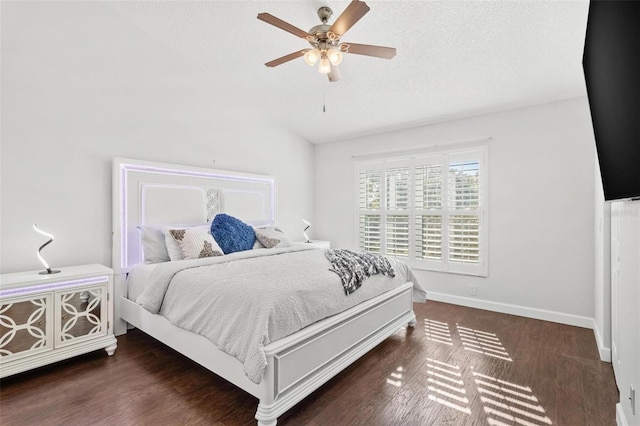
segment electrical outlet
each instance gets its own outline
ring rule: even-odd
[[[477,287],[478,286],[470,284],[472,285],[469,285],[469,294],[472,296],[477,296]]]
[[[634,385],[630,385],[629,399],[630,401],[632,412],[633,416],[634,415],[636,414],[635,403],[635,390],[633,386]]]

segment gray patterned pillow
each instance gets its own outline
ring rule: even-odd
[[[180,260],[184,259],[183,251],[179,242],[174,236],[171,231],[176,230],[183,230],[195,228],[203,229],[207,232],[210,228],[210,224],[206,224],[198,225],[181,225],[165,226],[161,228],[162,232],[164,236],[166,248],[171,261]],[[180,233],[175,234],[180,236]]]
[[[278,248],[287,247],[291,246],[291,242],[281,229],[277,227],[266,227],[264,228],[256,228],[255,231],[256,238],[267,248]]]
[[[188,228],[186,229],[174,229],[169,231],[173,237],[180,245],[184,259],[194,259],[215,256],[222,256],[223,252],[212,236],[209,230],[201,228]]]

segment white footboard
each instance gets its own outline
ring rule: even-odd
[[[321,321],[291,336],[273,343],[265,347],[268,364],[262,384],[264,392],[257,410],[256,417],[260,426],[274,426],[278,417],[282,414],[403,326],[416,322],[412,301],[412,283],[407,283],[402,286],[359,305],[350,310]]]

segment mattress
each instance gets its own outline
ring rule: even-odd
[[[399,260],[390,258],[395,274],[391,276],[376,274],[367,279],[357,291],[347,295],[338,274],[332,271],[324,250],[295,247],[290,248],[254,250],[213,258],[168,262],[152,265],[141,265],[134,268],[129,277],[130,288],[128,297],[152,313],[164,316],[174,325],[206,337],[221,350],[242,362],[247,377],[258,384],[266,366],[266,357],[262,348],[268,344],[294,333],[315,322],[341,312],[407,282],[414,282],[414,301],[424,302],[427,294],[408,266]]]
[[[157,263],[147,264],[141,263],[134,266],[134,267],[128,275],[127,280],[127,292],[126,297],[134,302],[138,298],[151,283],[154,271],[161,264]]]

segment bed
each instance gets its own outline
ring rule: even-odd
[[[194,296],[208,291],[206,286],[190,293],[180,290],[215,275],[217,286],[239,276],[238,270],[250,270],[249,263],[268,273],[261,274],[261,298],[279,283],[292,283],[291,295],[306,291],[315,299],[325,298],[316,290],[321,281],[314,281],[316,275],[338,276],[325,268],[312,278],[301,278],[306,263],[326,262],[324,250],[294,243],[287,247],[264,248],[208,258],[146,264],[140,230],[172,224],[195,224],[208,222],[222,213],[241,219],[250,226],[273,228],[276,224],[276,186],[274,177],[118,158],[113,162],[113,268],[115,272],[115,334],[125,334],[128,327],[136,327],[259,399],[256,416],[259,426],[274,426],[277,418],[320,386],[402,327],[415,325],[413,301],[424,301],[425,292],[406,265],[389,258],[396,272],[392,282],[381,274],[373,275],[360,289],[348,295],[332,288],[328,303],[335,311],[308,308],[297,311],[292,329],[260,329],[259,344],[255,347],[256,336],[247,339],[247,353],[240,354],[228,349],[242,339],[237,334],[225,341],[212,340],[212,335],[230,334],[216,327],[227,320],[208,321],[206,332],[178,322],[172,298],[180,298],[179,306],[190,303],[186,311],[209,310],[196,304],[210,298]],[[284,322],[269,316],[275,312],[288,312],[293,306],[285,305],[275,296],[271,298],[277,309],[249,300],[253,291],[242,289],[239,277],[232,286],[242,302],[224,312],[224,307],[234,303],[220,299],[214,312],[228,319],[242,305],[249,305],[248,315],[257,315],[262,322],[262,311],[268,324]],[[245,286],[254,285],[255,278],[247,279]],[[212,301],[221,292],[212,290]],[[200,327],[204,321],[190,321]],[[239,297],[237,292],[244,292],[248,297]]]

